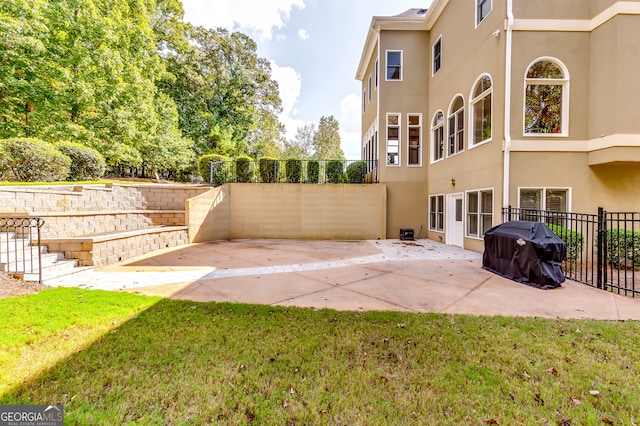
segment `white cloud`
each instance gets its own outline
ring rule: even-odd
[[[286,128],[286,139],[293,139],[298,128],[304,125],[306,121],[295,118],[297,114],[296,104],[300,96],[302,83],[300,73],[293,68],[279,65],[273,61],[271,61],[272,78],[278,82],[280,95],[283,107],[283,111],[279,118]]]
[[[305,29],[301,29],[298,31],[298,35],[301,40],[307,40],[309,37],[309,35]]]
[[[205,26],[209,28],[221,27],[253,33],[261,40],[270,40],[273,35],[273,28],[282,29],[289,18],[293,8],[304,9],[305,5],[304,0],[271,0],[267,1],[261,0],[184,0],[185,19],[195,25]]]
[[[359,94],[351,93],[343,98],[340,103],[340,110],[341,114],[339,119],[340,127],[341,146],[347,159],[360,159],[361,155],[361,136],[360,132],[361,122],[361,115],[360,111],[361,99]]]

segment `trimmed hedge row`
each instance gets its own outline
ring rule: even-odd
[[[567,248],[566,262],[575,263],[579,258],[584,246],[584,238],[582,234],[564,227],[551,223],[547,225],[551,231],[563,240]]]
[[[101,178],[104,174],[106,166],[104,158],[98,151],[78,143],[68,142],[61,142],[52,144],[42,140],[31,138],[11,138],[0,140],[0,179],[27,182],[45,182],[62,181],[95,180]]]
[[[640,232],[634,232],[627,230],[614,228],[607,230],[605,237],[605,242],[607,250],[607,262],[613,267],[620,269],[636,269],[640,268]]]

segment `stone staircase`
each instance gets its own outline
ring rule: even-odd
[[[77,265],[77,260],[69,260],[65,258],[63,253],[50,253],[46,246],[42,246],[32,245],[32,241],[27,238],[21,238],[14,232],[3,232],[0,244],[0,271],[7,273],[17,278],[27,281],[38,281],[46,279],[52,279],[78,272]]]

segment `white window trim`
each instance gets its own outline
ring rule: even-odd
[[[445,213],[445,207],[444,209],[446,203],[445,198],[445,194],[434,194],[429,196],[429,230],[435,232],[444,233],[446,228],[445,223],[446,218]],[[434,213],[431,207],[431,199],[436,197],[436,205],[437,203],[437,197],[442,197],[442,202],[440,206],[436,206],[436,224],[431,224],[431,214]],[[437,229],[437,216],[440,212],[443,216],[443,220],[442,229]],[[440,207],[440,210],[437,208]]]
[[[368,84],[367,88],[368,92],[368,103],[370,103],[372,98],[372,76],[370,73],[368,80]]]
[[[463,135],[463,148],[460,150],[451,154],[449,152],[449,120],[452,115],[456,115],[461,110],[451,111],[453,104],[458,97],[461,97],[463,102],[462,111],[467,107],[464,97],[460,92],[452,97],[448,109],[448,113],[445,117],[446,122],[445,125],[445,158],[450,158],[460,154],[465,151],[464,143],[465,139]],[[463,132],[468,132],[467,126],[464,125],[467,124],[463,122]],[[466,114],[462,113],[463,121],[466,121]]]
[[[518,208],[524,208],[520,206],[521,196],[521,190],[542,190],[541,201],[541,205],[539,210],[546,210],[546,190],[567,190],[567,200],[566,202],[567,208],[566,212],[572,212],[572,187],[562,187],[540,186],[519,186],[518,189],[517,196]]]
[[[468,231],[468,221],[469,211],[468,194],[474,192],[479,194],[483,192],[491,192],[492,196],[491,228],[493,227],[495,222],[495,192],[494,188],[484,188],[480,189],[477,189],[465,191],[464,200],[465,205],[464,214],[465,223],[464,224],[464,237],[479,240],[483,240],[485,235],[481,235],[482,231],[481,221],[478,220],[478,236],[470,235]],[[481,208],[482,204],[480,198],[478,200],[478,210],[477,215],[479,220],[482,215]]]
[[[402,135],[401,137],[402,129],[402,114],[398,112],[391,112],[386,114],[385,127],[386,138],[385,143],[385,149],[386,147],[385,156],[385,165],[388,167],[401,167],[402,163],[401,154],[401,145]],[[389,137],[388,133],[389,121],[389,117],[395,115],[399,116],[398,117],[398,163],[396,164],[389,164],[388,160],[389,146]]]
[[[569,136],[569,131],[570,85],[570,77],[568,69],[558,58],[546,57],[540,57],[532,61],[525,69],[523,83],[522,128],[523,137],[532,138],[565,138]],[[525,115],[526,99],[526,87],[529,82],[537,82],[543,84],[560,84],[563,86],[562,101],[562,109],[561,120],[562,132],[558,133],[525,133],[526,119]],[[527,79],[527,74],[532,65],[543,60],[551,61],[556,64],[561,68],[564,75],[564,79]]]
[[[470,128],[468,132],[468,149],[470,150],[483,145],[492,141],[494,128],[493,124],[494,110],[493,81],[491,75],[487,73],[482,73],[476,80],[472,86],[472,89],[469,98],[469,126]],[[476,144],[474,144],[474,130],[475,132],[474,123],[475,123],[474,116],[475,112],[474,105],[489,94],[491,94],[491,137]],[[473,94],[477,85],[484,76],[488,76],[491,81],[491,87],[473,99]]]
[[[385,81],[403,81],[404,67],[403,61],[404,59],[403,50],[393,49],[389,49],[385,51]],[[400,54],[400,75],[399,79],[389,79],[388,76],[387,72],[388,66],[388,53],[390,53],[391,52],[399,52]]]
[[[431,120],[430,135],[430,163],[432,164],[437,163],[443,161],[446,157],[447,150],[446,147],[446,116],[442,110],[437,110],[433,116]],[[442,158],[436,159],[434,154],[436,141],[434,135],[434,131],[439,127],[443,127],[443,153]],[[439,125],[435,125],[433,124],[438,113],[441,113],[443,117],[442,123]]]
[[[490,15],[493,10],[493,0],[491,0],[491,7],[489,11],[481,21],[478,21],[478,4],[479,0],[475,0],[475,28],[478,28],[487,18]]]
[[[422,163],[423,137],[423,124],[422,113],[408,113],[406,123],[407,121],[407,144],[406,142],[407,150],[407,167],[415,168],[416,167],[422,167]],[[410,149],[409,138],[409,129],[412,127],[417,127],[420,129],[420,133],[418,149],[418,164],[409,164],[409,160],[410,156],[409,153]],[[419,125],[415,126],[410,125],[409,116],[419,116]]]
[[[440,34],[438,38],[436,40],[432,45],[431,50],[431,59],[432,77],[436,75],[439,70],[442,69],[443,64],[442,59],[443,55],[442,42],[442,34]],[[440,43],[440,66],[437,71],[436,69],[435,71],[435,52],[434,50],[437,43]]]

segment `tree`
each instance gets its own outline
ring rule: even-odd
[[[333,116],[326,117],[322,116],[320,120],[317,130],[313,138],[314,153],[313,158],[320,160],[332,159],[345,160],[345,155],[340,146],[339,123]]]
[[[316,125],[314,122],[310,122],[298,128],[296,134],[293,140],[284,140],[283,158],[292,158],[307,159],[311,158],[314,147],[314,138],[316,131]]]
[[[180,51],[168,55],[166,61],[170,76],[162,81],[161,88],[177,103],[181,128],[184,135],[193,140],[197,154],[218,153],[226,155],[248,154],[254,157],[272,154],[279,151],[277,144],[284,129],[277,116],[282,110],[277,84],[271,77],[270,63],[256,55],[257,46],[251,38],[241,33],[186,26],[188,45]]]
[[[6,66],[0,67],[0,118],[6,123],[0,135],[6,137],[34,136],[50,141],[71,139],[95,148],[104,155],[109,165],[139,166],[149,151],[148,146],[170,143],[185,144],[178,128],[177,114],[169,113],[174,108],[172,99],[158,95],[156,81],[166,72],[158,52],[160,37],[154,33],[152,15],[157,12],[155,1],[67,0],[63,1],[5,0],[0,6],[0,29],[6,42],[0,41],[0,59]],[[173,150],[164,145],[145,161],[155,164],[165,164],[169,159],[161,156]],[[160,0],[167,4],[172,0]]]

